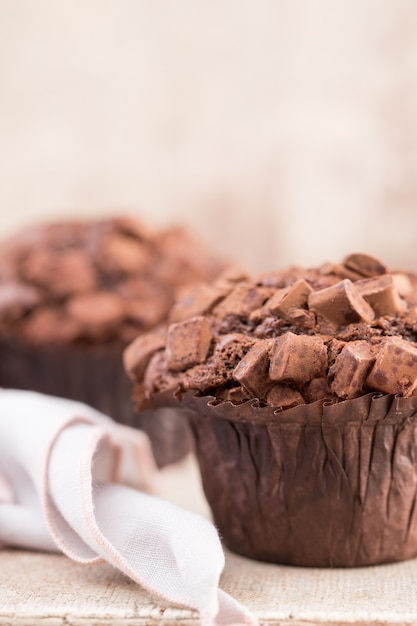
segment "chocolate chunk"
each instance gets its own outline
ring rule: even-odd
[[[327,320],[338,325],[346,325],[357,322],[364,321],[368,323],[374,319],[374,313],[371,307],[361,295],[352,282],[348,279],[344,279],[343,281],[319,291],[315,291],[310,294],[308,303],[309,308]]]
[[[89,260],[86,253],[80,250],[70,250],[64,253],[57,254],[55,258],[51,256],[51,263],[53,268],[45,284],[51,293],[59,297],[80,293],[92,290],[96,287],[96,275],[94,269]]]
[[[126,319],[131,320],[136,324],[137,332],[139,328],[141,330],[151,329],[158,325],[161,321],[165,320],[169,311],[169,307],[164,299],[151,300],[141,299],[135,299],[126,303],[125,307],[126,311]]]
[[[367,378],[366,383],[369,388],[391,394],[400,394],[406,397],[412,395],[417,383],[417,349],[413,344],[396,337],[392,337],[385,340],[376,358],[375,364]]]
[[[396,289],[400,296],[406,296],[412,293],[413,287],[410,277],[403,273],[393,273],[391,275],[393,279],[395,289]]]
[[[152,240],[155,236],[155,234],[149,225],[142,222],[135,218],[125,215],[127,216],[121,216],[115,217],[110,221],[116,230],[123,234],[134,238],[138,240]]]
[[[145,245],[127,236],[112,234],[99,243],[97,258],[97,263],[102,269],[111,273],[119,273],[130,274],[141,271],[148,266],[151,260],[151,250]]]
[[[51,255],[49,251],[43,248],[35,248],[27,259],[21,264],[21,275],[23,279],[35,285],[43,286],[48,285],[54,268],[54,259],[51,260]]]
[[[68,303],[68,313],[72,319],[78,323],[82,329],[82,334],[86,336],[98,336],[118,326],[124,318],[124,306],[120,297],[113,293],[102,291],[74,296]]]
[[[123,354],[123,358],[124,366],[126,371],[132,379],[140,381],[143,377],[147,366],[152,356],[155,352],[164,348],[165,346],[165,340],[160,334],[154,333],[148,333],[150,334],[138,336],[125,350]]]
[[[202,315],[208,312],[226,296],[231,290],[231,286],[221,287],[211,286],[206,284],[202,284],[197,286],[187,293],[185,297],[178,302],[172,309],[170,315],[170,321],[175,322],[182,321],[188,318],[198,315]]]
[[[163,300],[167,307],[172,306],[172,294],[169,293],[165,287],[150,281],[149,277],[145,276],[145,277],[137,275],[137,276],[128,278],[115,284],[115,291],[122,296],[124,300],[129,301],[133,300],[156,301]]]
[[[365,277],[371,277],[381,275],[386,273],[387,269],[379,260],[372,256],[360,253],[356,253],[347,256],[343,261],[343,265],[352,270]]]
[[[192,367],[204,361],[209,350],[212,338],[212,334],[209,322],[203,317],[197,316],[188,320],[171,325],[168,332],[166,353],[168,368],[172,371],[181,371]]]
[[[54,296],[60,297],[92,290],[96,285],[96,278],[94,270],[88,258],[86,253],[80,250],[54,251],[44,249],[33,251],[22,266],[22,273],[25,279],[35,284],[46,288],[48,292]]]
[[[242,386],[227,388],[220,389],[220,391],[216,393],[216,397],[232,402],[234,404],[239,404],[250,399],[250,395],[248,391]]]
[[[232,264],[225,268],[219,275],[214,284],[219,287],[223,287],[226,285],[230,287],[232,285],[247,280],[249,277],[246,271],[236,264]]]
[[[33,232],[32,237],[38,236],[44,245],[49,249],[57,251],[62,251],[80,246],[80,243],[85,241],[85,227],[82,221],[75,220],[65,221],[48,224],[43,228],[41,226],[38,230],[38,235]],[[36,246],[33,245],[33,238],[31,247],[32,251]]]
[[[406,309],[406,304],[400,297],[394,285],[394,281],[392,276],[387,274],[380,277],[358,281],[355,285],[361,295],[372,307],[377,316],[391,315],[395,315]]]
[[[131,323],[127,322],[122,324],[117,328],[116,333],[117,341],[121,341],[123,345],[127,345],[136,339],[138,335],[138,328],[137,324]]]
[[[284,409],[290,408],[305,403],[304,399],[300,392],[285,384],[276,384],[268,391],[266,398],[268,404],[275,407],[280,407]]]
[[[311,311],[299,308],[294,308],[289,311],[286,317],[287,320],[296,327],[309,330],[313,329],[316,324],[316,318],[315,314]]]
[[[327,276],[333,275],[342,279],[348,278],[353,282],[359,279],[363,278],[363,275],[348,268],[343,265],[339,264],[331,263],[326,263],[319,267],[319,272],[324,275]]]
[[[291,382],[303,384],[316,377],[322,376],[326,373],[327,363],[327,349],[320,337],[301,335],[296,335],[288,331],[287,333],[275,340],[275,344],[271,356],[271,360],[269,372],[270,378],[275,381]]]
[[[341,398],[353,398],[363,394],[363,388],[370,369],[375,360],[375,357],[370,345],[365,341],[355,341],[345,346],[337,357],[333,368],[334,378],[331,388],[336,395]]]
[[[245,355],[233,372],[233,378],[244,386],[253,396],[263,398],[270,387],[273,384],[268,375],[269,363],[269,356],[270,350],[273,344],[270,340],[263,340],[255,344]]]
[[[233,289],[233,290],[215,309],[215,313],[219,316],[234,315],[240,317],[248,316],[251,312],[260,307],[267,299],[272,294],[270,289],[260,287],[256,288],[246,284],[240,284]]]
[[[63,344],[73,341],[79,333],[79,327],[77,323],[60,310],[55,308],[45,307],[36,310],[25,321],[22,327],[22,335],[24,339],[34,344]]]
[[[159,233],[155,242],[161,253],[156,264],[152,268],[153,273],[157,280],[172,288],[174,285],[178,287],[191,285],[211,277],[217,276],[222,268],[218,263],[204,253],[205,247],[198,241],[185,229],[181,227],[173,227]]]
[[[268,316],[270,316],[270,312],[266,307],[265,305],[263,306],[258,308],[251,312],[248,318],[251,323],[257,325],[258,325]]]
[[[268,300],[265,306],[275,315],[287,316],[292,309],[306,307],[308,301],[308,297],[312,290],[310,286],[304,279],[300,279],[293,284],[285,288],[277,290],[273,296]]]
[[[148,277],[147,279],[136,276],[123,281],[116,285],[115,291],[122,297],[125,305],[126,320],[136,326],[136,335],[138,334],[138,330],[151,329],[167,318],[172,302],[172,296],[168,291],[157,284],[151,284]]]
[[[303,390],[303,395],[305,399],[308,403],[326,399],[330,400],[335,397],[333,393],[330,388],[327,378],[323,377],[318,377],[320,378],[315,378],[307,384]]]

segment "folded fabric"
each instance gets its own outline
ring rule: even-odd
[[[240,623],[255,624],[256,620],[243,606],[218,588],[220,576],[224,566],[224,556],[215,527],[204,518],[144,492],[151,489],[156,472],[148,439],[143,433],[115,423],[95,410],[80,403],[26,391],[0,390],[0,547],[5,545],[42,550],[59,550],[77,562],[91,564],[105,560],[115,566],[155,596],[174,604],[198,610],[202,625]]]

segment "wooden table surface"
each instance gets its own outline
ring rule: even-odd
[[[336,569],[330,570],[309,569],[270,565],[249,560],[227,553],[226,566],[221,581],[221,587],[242,602],[258,616],[261,624],[303,626],[314,624],[338,625],[351,624],[379,625],[384,624],[417,624],[417,559],[399,564],[349,570]],[[62,556],[9,550],[2,550],[0,554],[0,625],[27,626],[151,626],[158,624],[165,626],[193,626],[198,624],[197,615],[191,611],[167,606],[154,599],[126,577],[107,564],[88,566],[76,564]],[[161,491],[173,492],[175,501],[183,504],[192,501],[192,508],[204,511],[206,506],[202,498],[194,462],[188,461],[169,474]],[[188,488],[184,489],[184,480],[188,481]],[[181,490],[172,488],[181,483]]]

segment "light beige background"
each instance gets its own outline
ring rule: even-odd
[[[183,219],[217,249],[235,255],[255,270],[293,262],[312,263],[341,258],[348,250],[369,250],[394,265],[417,266],[417,3],[409,0],[0,0],[0,234],[7,234],[26,223],[43,218],[136,209],[156,224]]]

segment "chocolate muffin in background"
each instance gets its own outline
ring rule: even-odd
[[[84,221],[64,221],[31,228],[0,244],[0,386],[29,389],[86,402],[120,422],[145,429],[151,437],[158,465],[164,465],[180,458],[189,450],[190,441],[185,419],[173,410],[162,410],[147,416],[135,414],[131,400],[132,386],[123,369],[122,353],[127,344],[141,333],[157,326],[165,320],[175,299],[184,287],[199,281],[214,278],[222,268],[185,229],[173,228],[153,232],[132,217],[116,217],[112,219]]]
[[[321,567],[361,566],[402,560],[417,556],[417,292],[415,275],[389,271],[381,262],[364,254],[351,254],[340,264],[328,264],[310,269],[296,267],[242,280],[238,283],[219,281],[195,288],[171,311],[171,323],[164,334],[144,333],[125,353],[126,366],[134,381],[138,406],[182,406],[192,427],[205,492],[224,542],[230,549],[248,557],[284,564]]]

